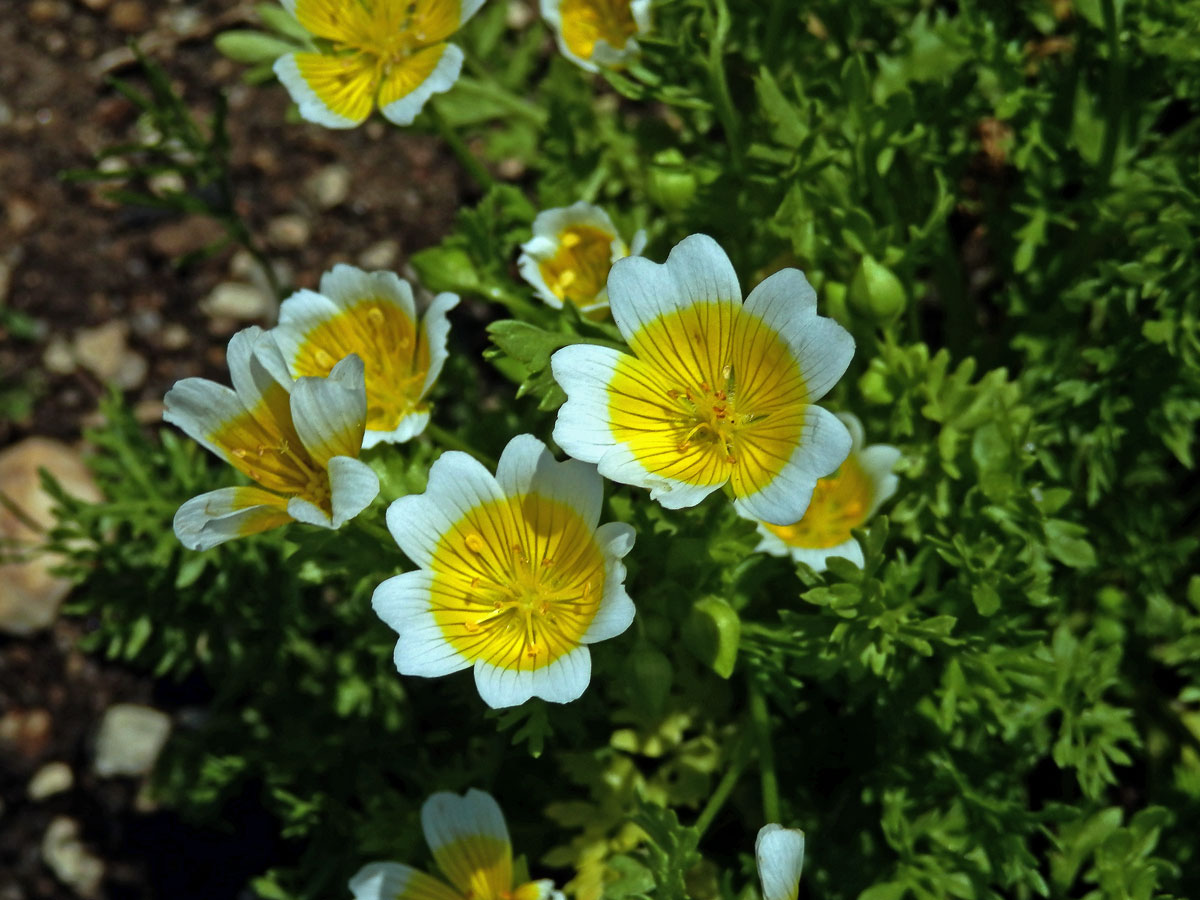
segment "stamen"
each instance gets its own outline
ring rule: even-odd
[[[575,247],[581,242],[581,238],[578,233],[571,231],[567,231],[562,236],[560,242],[562,247],[568,249]]]
[[[367,317],[374,325],[382,325],[385,321],[385,316],[383,312],[379,307],[373,306],[367,311]]]
[[[467,535],[464,542],[468,549],[477,554],[482,553],[485,548],[485,544],[482,538],[477,534],[472,533]]]
[[[315,360],[320,367],[328,369],[333,367],[337,362],[332,355],[323,349],[318,349],[314,355]]]

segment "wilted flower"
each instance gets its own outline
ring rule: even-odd
[[[569,397],[558,413],[553,438],[570,456],[597,464],[601,474],[615,481],[651,489],[651,497],[669,508],[689,508],[728,482],[739,513],[758,520],[786,524],[802,518],[817,480],[838,468],[852,444],[844,424],[815,404],[843,374],[853,354],[853,337],[834,321],[817,315],[815,293],[799,270],[783,269],[757,285],[743,305],[737,277],[724,251],[707,235],[691,235],[673,249],[665,265],[634,257],[615,263],[608,284],[612,315],[634,355],[602,346],[578,344],[558,350],[551,359],[553,375]]]
[[[234,334],[226,354],[234,389],[198,377],[181,380],[166,394],[164,418],[260,485],[217,489],[184,502],[174,517],[174,529],[181,542],[190,549],[205,550],[235,537],[260,532],[294,520],[336,529],[370,505],[380,489],[377,475],[357,458],[362,443],[366,410],[362,361],[352,355],[340,361],[325,378],[291,379],[270,335],[255,327]]]
[[[837,414],[849,431],[853,441],[851,452],[836,473],[818,481],[807,511],[800,521],[783,526],[760,522],[758,528],[762,538],[756,550],[779,556],[790,556],[797,561],[806,563],[817,571],[825,570],[827,557],[843,557],[861,567],[864,561],[863,550],[850,531],[866,522],[897,489],[898,479],[891,471],[901,454],[896,447],[884,444],[864,446],[864,433],[860,420],[851,414]]]
[[[482,700],[494,708],[517,705],[533,696],[564,703],[581,696],[590,679],[590,655],[587,645],[622,633],[633,619],[634,607],[624,588],[625,569],[620,561],[632,547],[634,534],[629,524],[609,523],[598,527],[603,483],[595,468],[575,461],[556,462],[544,445],[530,434],[513,437],[502,454],[495,477],[465,452],[447,451],[432,465],[425,494],[400,498],[389,507],[386,523],[401,549],[419,568],[384,581],[373,594],[373,608],[399,634],[394,659],[401,675],[442,676],[472,666]]]
[[[612,264],[619,259],[641,253],[645,243],[645,231],[638,231],[629,246],[623,241],[606,212],[600,208],[581,201],[567,207],[550,209],[539,213],[533,224],[533,238],[524,244],[518,262],[520,274],[546,303],[556,309],[561,309],[565,301],[586,313],[608,308],[607,280]]]
[[[601,67],[614,67],[624,64],[638,53],[639,48],[635,37],[648,31],[650,27],[650,0],[541,0],[541,14],[554,31],[560,51],[570,60],[588,71],[596,72]]]
[[[449,90],[460,75],[464,54],[456,45],[445,42],[481,7],[483,0],[308,0],[281,0],[314,39],[320,52],[289,53],[275,60],[274,71],[298,105],[304,119],[332,128],[349,128],[362,123],[377,104],[384,117],[399,125],[410,125],[431,95]]]
[[[449,324],[445,314],[460,301],[454,293],[437,294],[418,328],[412,289],[407,282],[388,272],[369,273],[341,263],[322,276],[319,293],[302,289],[281,304],[279,325],[271,332],[293,377],[327,374],[339,360],[353,353],[364,361],[367,404],[364,449],[381,442],[403,442],[421,433],[429,421],[428,405],[424,400],[444,365]]]
[[[805,836],[802,830],[784,828],[778,824],[767,824],[761,828],[757,835],[755,847],[756,864],[762,885],[762,900],[797,900],[805,848]]]
[[[363,867],[348,883],[355,900],[550,900],[561,900],[562,896],[549,880],[530,881],[520,885],[514,884],[512,847],[503,814],[492,795],[472,788],[464,796],[443,792],[430,796],[422,807],[421,818],[424,834],[439,869],[449,883],[406,865],[388,862],[376,862]]]

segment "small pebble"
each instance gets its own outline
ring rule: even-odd
[[[81,826],[77,821],[65,816],[58,816],[52,820],[42,840],[41,849],[42,858],[47,866],[61,882],[71,888],[81,897],[88,900],[98,895],[105,868],[104,863],[85,846],[81,839]]]
[[[170,718],[159,710],[133,704],[114,704],[105,711],[97,737],[94,764],[95,772],[102,777],[146,775],[152,769],[168,737],[171,726]]]
[[[349,194],[351,183],[350,171],[344,164],[332,164],[323,167],[312,174],[303,182],[303,193],[318,209],[325,210],[332,209],[345,201]]]
[[[296,249],[304,246],[308,243],[311,236],[311,229],[309,223],[303,216],[296,214],[286,214],[274,218],[268,223],[267,234],[268,241],[274,246],[280,249]]]
[[[146,6],[139,0],[118,0],[111,7],[108,14],[108,22],[110,26],[127,34],[133,34],[142,32],[148,29],[150,21]]]
[[[253,285],[236,282],[226,282],[217,285],[207,297],[200,302],[200,307],[205,314],[214,318],[227,318],[244,321],[256,320],[266,318],[272,311],[272,305],[268,297]]]
[[[67,375],[76,370],[76,361],[69,342],[63,336],[57,335],[50,340],[43,353],[42,358],[43,367],[51,374],[58,375]]]
[[[27,788],[28,795],[31,800],[40,801],[56,794],[68,791],[74,786],[74,777],[72,769],[65,762],[51,762],[40,768],[30,781]]]
[[[396,240],[384,239],[371,245],[360,254],[358,262],[362,268],[370,270],[391,270],[395,265],[400,255],[400,245]]]

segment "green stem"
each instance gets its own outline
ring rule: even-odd
[[[734,161],[740,165],[742,157],[739,133],[739,119],[733,104],[729,89],[723,60],[724,52],[724,42],[731,24],[731,18],[725,0],[716,0],[717,20],[709,50],[708,68],[713,91],[716,99],[716,109],[726,136]]]
[[[1122,86],[1124,81],[1123,67],[1121,62],[1118,30],[1119,26],[1114,0],[1100,0],[1109,57],[1106,69],[1106,112],[1103,139],[1099,167],[1100,186],[1106,187],[1111,177],[1119,143],[1123,108]]]
[[[446,120],[434,102],[426,104],[426,110],[442,138],[450,148],[460,163],[480,188],[486,192],[495,186],[496,181],[483,165],[468,148],[462,139]]]
[[[771,740],[769,714],[765,699],[756,685],[751,683],[749,689],[749,710],[757,745],[762,794],[763,812],[766,823],[780,822],[781,816],[778,783]]]
[[[477,450],[454,434],[431,422],[426,427],[425,434],[436,443],[447,449],[457,450],[467,453],[486,466],[494,470],[497,465],[497,461]]]
[[[714,791],[709,800],[697,819],[694,826],[700,836],[702,836],[724,804],[740,776],[745,764],[745,756],[740,745],[735,749],[733,761]]]

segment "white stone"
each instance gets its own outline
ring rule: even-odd
[[[400,246],[397,241],[390,239],[384,239],[372,244],[361,253],[358,259],[359,266],[367,270],[391,270],[395,265],[400,253]]]
[[[30,781],[27,787],[27,792],[30,800],[39,801],[60,793],[70,790],[74,784],[74,777],[72,769],[65,762],[51,762],[41,767]]]
[[[107,709],[102,720],[96,743],[94,769],[101,777],[145,775],[152,769],[168,737],[171,726],[170,717],[158,710],[133,704],[115,704]]]
[[[311,234],[311,229],[309,223],[303,216],[296,214],[285,214],[272,219],[268,224],[267,232],[268,240],[272,245],[281,249],[295,249],[305,246],[309,241]]]
[[[47,866],[62,883],[72,888],[78,895],[86,900],[97,896],[104,874],[104,863],[85,846],[80,838],[81,828],[78,822],[68,817],[58,816],[52,820],[43,837],[41,848],[42,859]]]
[[[216,286],[213,290],[200,304],[201,310],[211,317],[221,317],[244,321],[265,319],[272,312],[272,305],[268,297],[260,290],[253,285],[236,282],[224,282]]]
[[[305,195],[318,209],[325,210],[332,209],[345,201],[349,194],[351,183],[351,175],[347,166],[338,163],[322,167],[304,180],[303,189]]]

